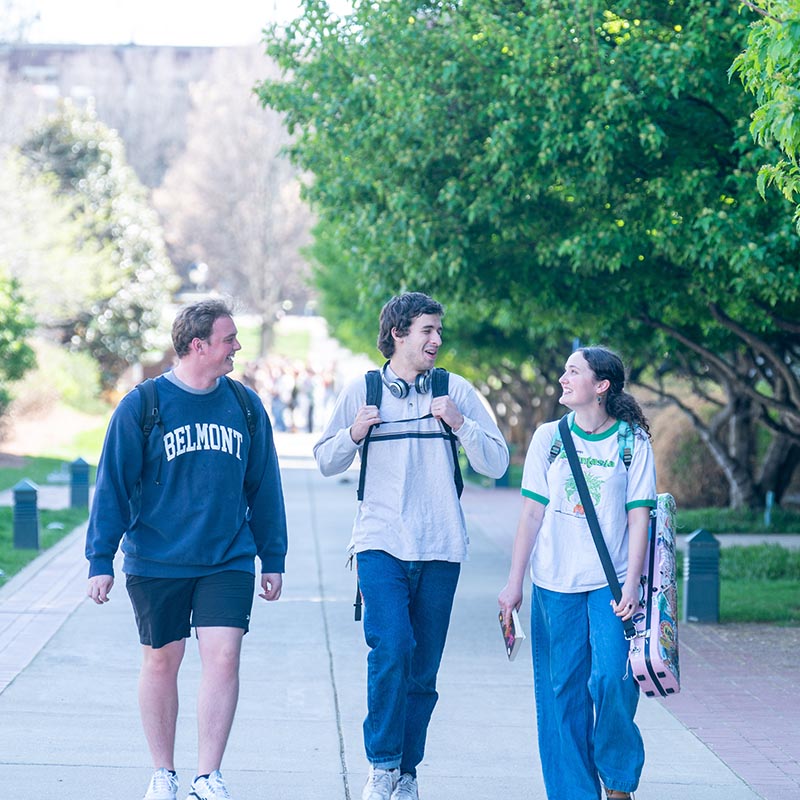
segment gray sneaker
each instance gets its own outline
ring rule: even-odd
[[[231,796],[228,791],[219,770],[215,770],[206,778],[204,777],[198,778],[193,782],[190,793],[187,800],[232,800]]]
[[[391,796],[391,800],[419,800],[417,779],[410,774],[406,773],[401,775],[394,791]]]
[[[394,769],[388,770],[370,766],[369,776],[362,792],[362,800],[391,800],[395,788],[398,782],[399,776],[399,769]]]
[[[143,800],[177,800],[178,783],[178,778],[176,774],[165,768],[160,768],[154,772]]]

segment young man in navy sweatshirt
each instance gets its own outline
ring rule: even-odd
[[[243,635],[247,632],[254,594],[255,556],[260,560],[260,596],[269,602],[280,598],[287,542],[285,511],[277,458],[268,417],[257,396],[248,390],[256,424],[251,435],[244,405],[225,376],[233,369],[234,355],[241,348],[230,309],[221,301],[206,300],[184,308],[175,319],[171,336],[179,360],[174,368],[155,379],[157,413],[150,431],[145,421],[150,414],[145,394],[135,390],[125,396],[112,416],[101,456],[87,534],[86,555],[90,563],[88,594],[98,605],[107,602],[114,582],[113,559],[121,541],[127,590],[133,606],[143,652],[139,689],[141,719],[155,767],[144,800],[176,800],[178,789],[174,752],[178,707],[177,678],[187,639],[195,627],[202,667],[198,704],[198,768],[188,798],[192,800],[231,798],[219,772],[238,700],[239,657]]]

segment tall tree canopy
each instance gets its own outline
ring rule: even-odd
[[[177,283],[167,256],[156,214],[149,205],[146,192],[125,160],[124,148],[118,135],[100,122],[90,108],[82,111],[66,103],[60,111],[47,119],[30,135],[21,148],[30,172],[53,180],[58,194],[70,201],[74,218],[80,223],[79,245],[93,266],[83,278],[86,295],[80,308],[58,324],[66,341],[79,349],[86,349],[100,364],[104,386],[111,386],[128,365],[137,361],[146,351],[163,346],[157,337],[163,334],[162,315]]]
[[[779,147],[783,156],[777,161],[763,165],[759,173],[759,188],[763,196],[769,185],[774,184],[789,201],[796,204],[795,220],[800,232],[800,0],[755,0],[746,5],[759,13],[759,18],[750,28],[746,48],[735,60],[731,72],[739,75],[746,89],[756,96],[757,103],[750,128],[757,142],[768,144],[775,142]]]
[[[282,301],[302,302],[307,295],[306,265],[299,252],[310,239],[310,211],[300,199],[297,172],[279,152],[289,138],[276,112],[263,113],[253,92],[254,77],[276,67],[256,48],[229,48],[216,53],[208,79],[193,86],[186,150],[167,171],[162,187],[154,194],[154,201],[166,220],[166,236],[178,263],[206,262],[211,283],[238,297],[262,317],[262,350],[266,345]]]
[[[30,308],[21,293],[18,281],[9,275],[5,268],[0,263],[0,415],[5,412],[11,400],[10,384],[22,378],[27,371],[35,366],[35,354],[28,340],[35,326],[35,322],[30,312]]]
[[[718,410],[710,421],[675,395],[729,479],[733,504],[756,504],[770,488],[780,496],[800,457],[800,390],[797,335],[800,245],[785,200],[775,192],[762,199],[755,189],[755,174],[770,155],[750,138],[748,97],[728,79],[728,69],[743,48],[751,19],[728,0],[616,2],[581,0],[356,3],[353,15],[336,20],[323,0],[303,0],[303,16],[284,29],[269,30],[267,48],[283,69],[284,80],[265,80],[259,89],[264,103],[284,113],[295,139],[290,154],[313,178],[306,191],[321,219],[316,252],[329,299],[361,312],[405,286],[434,292],[456,313],[448,328],[468,339],[476,352],[502,354],[513,367],[528,365],[531,376],[547,374],[555,345],[560,359],[573,336],[617,344],[638,375],[678,373]],[[770,432],[767,456],[757,458],[759,430]]]
[[[58,192],[56,178],[51,175],[32,175],[26,162],[17,154],[11,152],[0,160],[0,261],[18,282],[39,328],[46,331],[59,330],[90,307],[95,291],[93,277],[99,275],[105,264],[104,252],[83,246],[85,233],[78,208],[73,199]]]

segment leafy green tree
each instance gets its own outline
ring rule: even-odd
[[[11,400],[10,384],[22,378],[26,372],[35,366],[35,354],[27,340],[36,326],[27,304],[20,291],[18,282],[7,273],[4,269],[0,268],[0,415],[4,414]]]
[[[773,184],[788,200],[796,205],[795,220],[800,232],[800,0],[749,0],[744,4],[760,15],[750,28],[746,49],[736,57],[730,72],[739,76],[745,88],[755,96],[758,104],[752,116],[751,131],[757,143],[768,146],[774,143],[780,148],[783,157],[777,161],[763,165],[759,171],[758,186],[763,197],[768,186]]]
[[[55,176],[33,175],[26,171],[24,159],[12,152],[0,160],[0,261],[19,282],[23,294],[30,305],[38,327],[46,331],[59,331],[91,306],[95,291],[95,278],[105,266],[104,254],[82,246],[83,228],[74,200],[57,193]]]
[[[54,178],[57,193],[71,201],[75,220],[80,224],[80,247],[94,263],[94,269],[85,278],[89,301],[61,326],[64,340],[76,348],[88,351],[100,364],[104,386],[111,387],[127,366],[137,361],[146,351],[163,347],[162,332],[163,311],[177,283],[172,267],[166,255],[161,231],[144,189],[126,162],[122,143],[117,134],[100,123],[91,109],[79,110],[66,103],[58,113],[51,116],[32,133],[21,148],[31,173]]]
[[[456,323],[481,367],[504,358],[520,372],[554,378],[573,338],[616,344],[633,368],[633,376],[682,406],[729,480],[732,505],[756,505],[770,489],[780,497],[800,457],[800,390],[796,320],[800,317],[800,244],[781,196],[758,197],[754,177],[769,154],[751,140],[746,94],[729,82],[727,70],[745,43],[751,19],[726,0],[603,3],[592,0],[417,2],[356,3],[353,14],[337,20],[322,0],[304,0],[302,17],[285,28],[268,31],[267,49],[283,70],[284,80],[265,80],[259,88],[263,102],[286,114],[295,162],[314,176],[305,190],[321,220],[316,253],[324,268],[335,262],[341,282],[336,301],[360,312],[406,286],[431,292],[456,311]],[[671,374],[679,377],[716,410],[710,420],[668,387]]]

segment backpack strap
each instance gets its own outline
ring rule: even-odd
[[[154,427],[158,425],[163,427],[158,406],[158,392],[154,379],[149,378],[136,385],[139,394],[141,403],[140,410],[140,425],[146,443]],[[160,458],[154,482],[157,486],[161,484],[161,473],[163,458]]]
[[[436,367],[431,370],[431,388],[432,396],[434,397],[446,396],[449,392],[449,372],[442,368]]]
[[[141,399],[140,426],[146,439],[148,438],[156,424],[161,422],[158,404],[158,391],[154,380],[149,377],[136,386]],[[257,423],[255,411],[251,398],[245,387],[240,382],[225,376],[226,380],[234,392],[245,417],[248,431],[251,437],[255,434]]]
[[[563,445],[558,426],[557,425],[552,440],[550,450],[548,454],[548,464],[552,464],[558,456],[562,449]]]
[[[626,469],[629,469],[632,461],[633,450],[635,437],[634,431],[628,422],[621,420],[618,432],[618,437],[620,457],[625,465]]]
[[[382,378],[379,370],[370,370],[365,374],[366,390],[366,405],[371,405],[380,406],[382,394]],[[372,431],[375,426],[371,426],[367,432],[362,446],[360,471],[357,492],[357,500],[363,501],[368,449]]]
[[[453,473],[453,477],[457,492],[457,496],[460,498],[463,492],[464,485],[458,455],[458,451],[457,438],[448,424],[442,420],[441,423],[444,428],[450,443],[454,466]],[[449,372],[442,368],[435,367],[431,373],[431,389],[433,398],[449,395]]]
[[[240,406],[244,414],[249,434],[251,438],[255,435],[257,420],[251,397],[244,385],[240,382],[226,375],[225,378],[229,386],[233,389]]]
[[[366,404],[380,407],[382,392],[382,379],[380,370],[370,370],[365,374],[366,390]],[[454,462],[453,477],[457,492],[457,497],[461,497],[463,490],[463,478],[458,458],[457,439],[450,426],[442,422],[450,444]],[[446,396],[449,392],[449,372],[442,368],[434,368],[431,373],[431,391],[433,397]],[[361,462],[357,495],[359,501],[363,500],[368,449],[372,431],[376,426],[372,426],[365,437],[361,453]]]
[[[633,429],[626,421],[620,419],[617,434],[620,460],[624,463],[626,470],[630,468],[633,452],[635,436]],[[563,444],[559,427],[556,426],[551,443],[551,447],[547,458],[548,464],[552,464],[562,450]],[[568,413],[570,428],[574,418],[574,412]]]
[[[156,424],[160,422],[160,416],[158,406],[158,395],[157,388],[153,379],[149,378],[136,385],[140,398],[140,425],[146,441]]]
[[[371,405],[380,406],[382,395],[382,382],[380,370],[370,370],[365,374],[366,388],[366,404]]]

